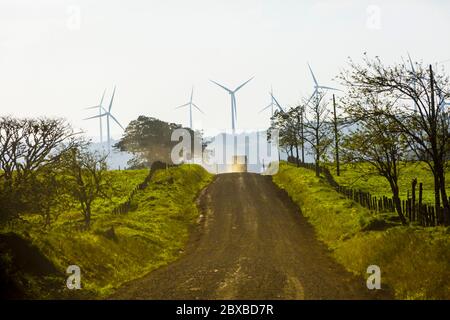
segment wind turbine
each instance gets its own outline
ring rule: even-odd
[[[85,109],[85,110],[94,109],[98,108],[99,112],[99,115],[103,114],[102,113],[103,106],[103,102],[106,90],[107,89],[105,89],[101,98],[100,104],[99,105],[86,108]],[[103,144],[103,134],[102,123],[102,119],[100,116],[99,120],[100,134],[100,144]]]
[[[231,100],[231,110],[232,124],[232,129],[234,134],[235,130],[235,125],[237,121],[237,117],[236,102],[235,93],[239,90],[254,78],[255,77],[253,77],[248,80],[239,86],[234,90],[232,90],[212,80],[209,80],[212,82],[225,90],[230,94]]]
[[[308,67],[309,69],[314,82],[314,89],[313,93],[309,99],[308,98],[307,105],[314,96],[316,99],[316,103],[318,102],[319,96],[319,90],[321,89],[337,91],[341,91],[341,90],[334,88],[326,86],[319,85],[319,84],[315,76],[309,63],[308,62]]]
[[[271,97],[275,103],[275,104],[280,111],[281,113],[285,113],[285,111],[278,102],[274,95],[273,94],[272,92],[271,95],[270,93]]]
[[[102,107],[103,111],[103,113],[93,117],[87,118],[85,120],[97,118],[100,118],[106,116],[107,124],[107,135],[108,153],[112,152],[111,151],[111,144],[110,125],[110,118],[112,118],[124,131],[125,129],[124,128],[115,117],[111,114],[111,110],[115,94],[116,88],[115,86],[114,89],[110,102],[108,110],[107,110]]]
[[[270,108],[271,110],[271,115],[273,118],[274,112],[274,107],[277,108],[277,107],[283,112],[284,112],[283,108],[277,103],[275,98],[274,97],[273,93],[273,89],[271,86],[271,92],[270,90],[269,94],[271,97],[271,103],[267,106],[259,111],[259,113],[260,113]]]
[[[183,108],[184,107],[189,106],[190,123],[190,127],[191,129],[193,128],[192,121],[192,106],[194,107],[203,114],[205,113],[194,103],[193,102],[193,92],[194,88],[192,87],[191,95],[190,97],[190,101],[187,103],[177,107],[175,109]]]

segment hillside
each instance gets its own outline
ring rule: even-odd
[[[8,280],[8,288],[15,288],[16,294],[20,297],[20,293],[27,292],[25,297],[34,298],[53,298],[78,297],[99,298],[109,294],[122,283],[141,276],[176,259],[182,250],[188,238],[188,229],[195,224],[198,213],[194,200],[198,194],[211,180],[211,176],[201,167],[193,165],[185,165],[156,172],[148,186],[136,194],[132,201],[132,209],[128,214],[116,215],[111,213],[114,207],[126,199],[131,190],[147,176],[148,171],[111,171],[114,193],[113,198],[97,200],[93,208],[92,224],[89,231],[81,231],[80,214],[70,208],[59,216],[58,220],[47,229],[43,229],[39,223],[40,215],[26,215],[24,220],[13,225],[3,226],[0,235],[13,241],[2,241],[1,250],[1,264]],[[24,239],[27,244],[22,246],[26,253],[36,253],[44,263],[50,266],[43,275],[30,272],[23,267],[34,263],[29,257],[22,261],[14,248]],[[81,269],[81,283],[84,290],[72,291],[65,288],[66,268],[70,265],[78,265]]]

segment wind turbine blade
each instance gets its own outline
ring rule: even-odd
[[[210,80],[211,82],[217,85],[227,91],[231,94],[232,92],[231,90],[220,84],[212,80]]]
[[[114,87],[114,89],[111,99],[109,106],[108,112],[110,112],[112,107],[113,101],[115,95],[116,87]]]
[[[104,114],[98,115],[83,119],[83,120],[87,120],[92,119],[99,118],[107,115],[105,112]]]
[[[258,112],[259,113],[260,113],[266,110],[272,106],[272,104],[270,104],[266,107],[265,107]]]
[[[275,103],[280,110],[284,113],[284,110],[278,102],[276,98],[271,94],[272,98],[273,98]]]
[[[97,105],[99,106],[95,106],[84,108],[84,110],[95,109],[101,107],[101,105]]]
[[[111,117],[124,131],[125,129],[124,128],[115,117],[111,114],[108,115]]]
[[[205,114],[196,104],[192,103],[193,106],[199,111],[203,114]]]
[[[173,109],[178,109],[184,107],[189,106],[190,103],[185,103],[187,104],[184,104]]]
[[[408,59],[410,63],[411,68],[413,72],[414,74],[415,72],[414,64],[413,63],[410,55],[408,51],[407,55],[408,53]]]
[[[309,63],[308,62],[308,66],[314,82],[317,87],[318,85],[318,83],[316,78]]]
[[[105,88],[100,102],[100,106],[102,106],[104,98],[106,91],[106,90]]]
[[[315,89],[313,93],[310,97],[305,104],[306,105],[308,105],[311,100],[315,95],[317,91],[317,89]]]
[[[341,92],[343,91],[339,89],[326,86],[319,86],[316,88],[321,89],[332,90],[337,91],[341,91]]]
[[[193,95],[194,87],[192,85],[191,95],[190,100],[191,104],[193,100]]]
[[[233,91],[236,92],[244,86],[254,78],[254,76],[252,77],[248,80],[239,86]]]

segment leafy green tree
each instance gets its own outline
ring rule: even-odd
[[[84,225],[87,230],[90,226],[92,213],[92,204],[96,199],[103,198],[109,198],[112,183],[108,179],[107,171],[106,156],[88,151],[84,148],[74,149],[65,156],[64,163],[64,174],[66,189],[77,202],[84,221]]]
[[[158,161],[166,163],[172,163],[171,158],[171,151],[178,141],[171,141],[171,137],[174,130],[183,128],[177,124],[164,122],[155,118],[143,116],[139,116],[136,120],[131,121],[127,127],[124,135],[120,141],[114,146],[121,151],[126,151],[131,153],[135,156],[129,162],[130,167],[135,168],[141,168],[145,167],[149,168],[153,162]],[[184,128],[190,132],[192,142],[191,146],[194,146],[194,139],[201,140],[202,136],[201,132],[195,132],[190,129]],[[194,153],[191,149],[191,155]]]
[[[52,222],[56,221],[60,214],[68,210],[73,206],[73,202],[65,182],[64,169],[61,165],[61,162],[51,166],[48,166],[35,175],[30,179],[28,191],[28,199],[32,204],[32,211],[39,213],[42,217],[44,228],[50,226]]]
[[[270,129],[277,129],[279,136],[279,146],[285,149],[286,153],[288,154],[288,158],[293,158],[293,153],[294,143],[291,119],[287,113],[283,112],[277,110],[274,114],[271,119],[271,125]],[[271,137],[270,134],[272,130],[268,130],[268,138],[270,141]]]
[[[305,140],[304,135],[304,106],[300,105],[285,111],[276,111],[271,119],[271,129],[279,129],[279,146],[285,149],[290,159],[295,159],[297,166],[302,162],[304,162],[304,144]],[[270,140],[270,129],[267,136]],[[301,150],[301,161],[300,158],[300,148]],[[295,149],[295,155],[293,154]]]

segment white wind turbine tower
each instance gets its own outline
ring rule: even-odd
[[[98,108],[99,112],[99,117],[102,113],[103,107],[103,102],[106,90],[107,89],[105,89],[101,98],[101,100],[99,105],[86,108],[85,109],[85,110],[94,109]],[[102,146],[103,142],[103,130],[102,123],[102,119],[100,116],[99,120],[100,136],[100,143]]]
[[[193,129],[192,116],[192,107],[196,108],[199,111],[203,114],[205,113],[194,103],[193,102],[193,92],[194,88],[192,87],[191,95],[190,97],[190,101],[187,103],[177,107],[175,109],[183,108],[184,107],[189,106],[190,125],[190,128]]]
[[[110,102],[108,110],[107,110],[102,107],[103,111],[103,113],[92,117],[84,119],[86,120],[91,119],[105,117],[106,115],[107,125],[107,137],[108,151],[108,155],[111,151],[111,144],[110,125],[110,118],[112,118],[124,131],[125,129],[124,128],[115,117],[111,114],[111,110],[115,94],[116,88],[115,86],[114,89]]]
[[[235,93],[239,90],[254,78],[255,77],[253,77],[248,80],[239,86],[234,90],[230,90],[230,89],[212,80],[209,80],[212,82],[225,90],[230,94],[231,100],[231,109],[232,125],[232,129],[233,133],[235,132],[235,128],[237,120],[237,116],[236,103]]]
[[[314,82],[314,89],[313,93],[309,99],[308,98],[307,105],[314,96],[316,100],[316,103],[318,103],[320,89],[330,90],[337,91],[341,91],[341,90],[334,88],[326,86],[319,85],[319,84],[315,76],[309,63],[308,62],[308,66],[312,77]]]

